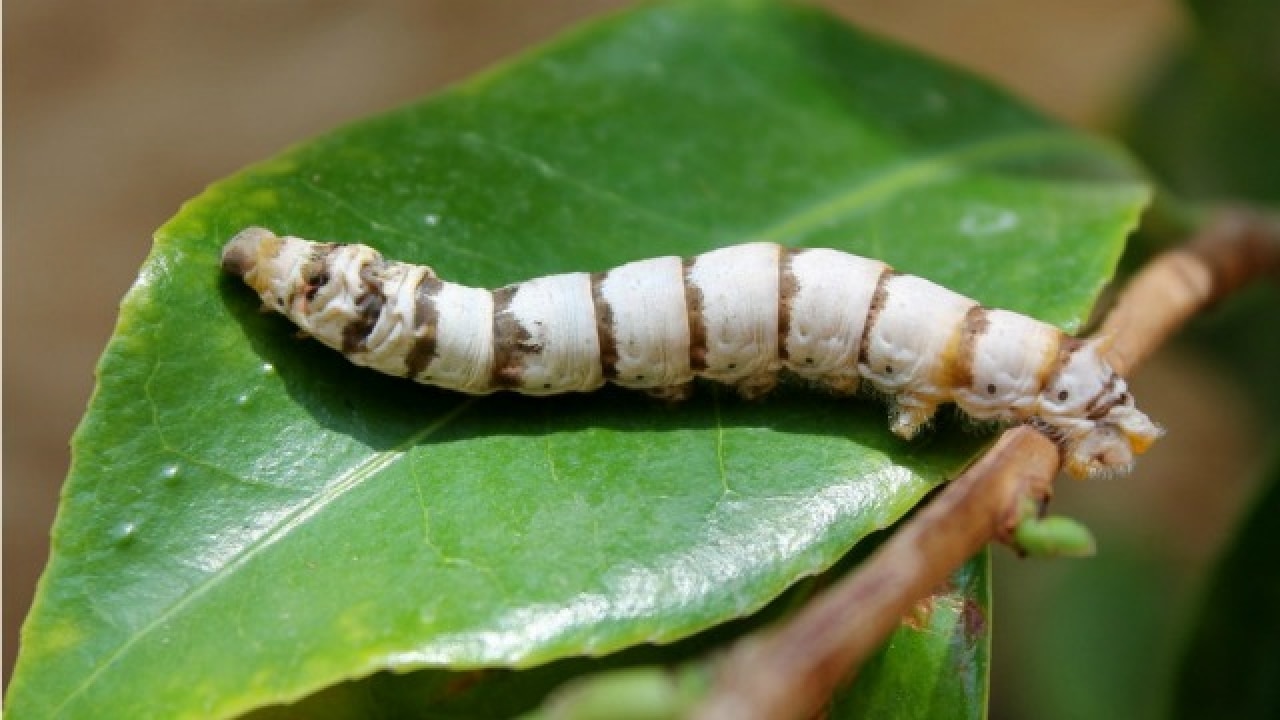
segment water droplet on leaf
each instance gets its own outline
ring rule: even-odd
[[[170,484],[176,482],[180,473],[180,466],[176,464],[171,464],[166,466],[162,469],[160,474],[163,481]]]
[[[112,532],[116,546],[125,546],[130,544],[135,540],[137,532],[137,524],[131,521],[127,521],[118,525]]]

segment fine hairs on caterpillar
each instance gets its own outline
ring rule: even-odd
[[[249,227],[230,240],[222,254],[222,268],[243,278],[267,306],[289,317],[299,328],[364,367],[465,393],[485,394],[504,389],[537,396],[595,389],[607,381],[667,398],[683,398],[695,376],[733,385],[748,398],[770,391],[782,369],[847,395],[864,380],[890,400],[891,430],[903,438],[912,438],[943,403],[952,402],[973,419],[1031,423],[1061,444],[1067,472],[1076,477],[1124,472],[1162,433],[1135,405],[1125,383],[1102,359],[1103,340],[1077,340],[1046,324],[1014,312],[992,309],[921,278],[896,272],[880,261],[828,249],[793,249],[762,242],[725,247],[692,258],[662,257],[630,263],[603,273],[570,273],[537,278],[490,291],[442,281],[430,267],[385,260],[376,250],[360,244],[317,243]]]

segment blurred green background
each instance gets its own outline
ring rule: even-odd
[[[208,183],[306,137],[429,93],[588,17],[625,4],[600,0],[540,0],[536,3],[393,0],[372,5],[323,0],[79,3],[70,0],[14,0],[6,4],[4,29],[5,172],[4,255],[4,682],[8,681],[20,626],[47,553],[47,536],[68,462],[67,441],[91,393],[93,366],[113,327],[116,307],[149,247],[151,232]],[[1266,446],[1261,419],[1229,372],[1191,345],[1180,344],[1163,353],[1133,381],[1144,408],[1170,432],[1131,478],[1060,484],[1054,512],[1076,515],[1092,526],[1101,544],[1098,558],[1083,562],[1022,561],[997,550],[993,718],[1153,717],[1161,714],[1187,619],[1195,611],[1200,584],[1261,473]],[[1190,33],[1190,21],[1174,0],[968,0],[846,0],[821,3],[860,25],[985,75],[1051,115],[1099,133],[1135,132],[1142,150],[1168,157],[1182,126],[1194,132],[1199,113],[1169,90],[1189,83],[1164,68]],[[1134,125],[1134,102],[1154,86],[1166,101]],[[1169,174],[1200,178],[1213,164],[1159,163]]]

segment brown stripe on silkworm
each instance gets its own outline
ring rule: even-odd
[[[1038,395],[1043,392],[1053,378],[1060,366],[1059,364],[1063,343],[1068,339],[1073,339],[1054,328],[1052,335],[1053,347],[1046,350],[1042,357],[1041,362],[1035,373],[1036,384],[1033,394]]]
[[[991,325],[987,309],[981,305],[975,305],[966,312],[958,332],[953,340],[954,348],[949,348],[950,356],[942,365],[947,371],[947,386],[954,388],[968,388],[973,384],[976,343],[985,335]]]
[[[321,243],[315,245],[312,249],[307,262],[303,267],[302,274],[305,289],[304,296],[308,303],[313,300],[320,289],[330,281],[331,277],[329,265],[333,250],[337,246],[332,243]]]
[[[868,360],[868,342],[874,327],[887,301],[887,284],[897,273],[890,267],[886,265],[878,277],[867,313],[858,352],[858,361],[864,365]]]
[[[492,291],[493,303],[493,362],[490,380],[492,386],[499,389],[511,389],[520,387],[523,373],[523,366],[520,360],[519,347],[530,340],[531,336],[509,309],[519,285],[511,285]]]
[[[1045,380],[1041,383],[1040,392],[1044,391],[1070,360],[1072,354],[1085,345],[1084,341],[1074,337],[1059,333],[1060,340],[1058,345],[1057,352],[1045,375]]]
[[[1113,390],[1118,379],[1116,374],[1112,371],[1101,389],[1090,399],[1085,408],[1086,412],[1090,412],[1094,410],[1101,401]]]
[[[798,280],[794,272],[793,263],[794,256],[802,251],[779,246],[780,250],[778,288],[779,286],[777,354],[780,360],[785,361],[789,359],[789,353],[787,342],[790,330],[792,309],[794,298],[798,291]]]
[[[323,247],[330,244],[317,244],[310,247],[307,259],[301,266],[296,276],[296,280],[290,284],[288,295],[283,299],[282,306],[293,308],[299,291],[303,294],[304,302],[304,312],[314,298],[321,286],[329,281],[328,266],[328,261],[331,254],[331,246]]]
[[[1116,405],[1120,404],[1120,396],[1110,397],[1120,377],[1112,371],[1104,385],[1094,397],[1090,399],[1085,409],[1087,419],[1096,420],[1106,416]]]
[[[707,370],[707,337],[705,321],[703,315],[704,298],[701,289],[692,282],[690,275],[697,258],[688,258],[683,261],[682,275],[689,326],[689,355],[690,367],[695,373]]]
[[[599,350],[599,359],[602,377],[609,381],[617,378],[617,363],[619,358],[615,330],[615,321],[612,308],[603,294],[602,287],[610,272],[590,274],[590,284]]]
[[[416,338],[405,359],[407,377],[413,379],[419,376],[435,356],[438,332],[439,315],[436,300],[444,283],[429,273],[424,274],[415,291],[414,332]]]
[[[361,268],[359,275],[365,287],[365,291],[356,298],[355,305],[357,316],[345,326],[342,332],[342,351],[347,354],[367,350],[365,342],[376,325],[386,300],[379,272],[374,263],[368,263]]]

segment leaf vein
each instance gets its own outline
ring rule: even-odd
[[[707,230],[640,204],[633,199],[612,190],[601,187],[571,174],[533,153],[518,147],[474,133],[468,133],[466,137],[474,147],[496,150],[510,158],[531,166],[544,177],[556,179],[588,196],[622,208],[640,217],[644,217],[660,225],[670,227],[697,238],[705,237]]]
[[[760,231],[757,235],[760,239],[793,244],[815,231],[830,226],[835,220],[858,215],[873,207],[879,202],[913,187],[924,186],[945,180],[970,170],[976,164],[1015,156],[1032,149],[1066,149],[1081,145],[1084,140],[1078,136],[1059,129],[1038,130],[1002,135],[975,142],[954,146],[892,165],[877,175],[851,182],[851,187],[821,198],[800,208],[781,221]]]

